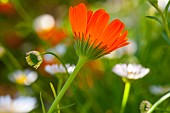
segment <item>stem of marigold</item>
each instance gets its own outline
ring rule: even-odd
[[[120,113],[124,113],[127,102],[130,90],[130,86],[131,86],[130,82],[126,81],[125,84],[124,93],[122,101]]]
[[[160,104],[165,100],[170,97],[170,92],[168,93],[162,97],[149,109],[147,113],[152,113],[159,104]]]
[[[78,63],[77,64],[73,72],[69,77],[68,79],[59,93],[57,97],[57,99],[56,97],[50,108],[48,112],[49,113],[53,113],[55,109],[56,110],[57,109],[57,105],[60,101],[66,92],[72,82],[76,76],[78,72],[81,68],[88,60],[87,59],[83,57],[79,57]]]

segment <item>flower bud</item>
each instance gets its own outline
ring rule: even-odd
[[[141,113],[147,113],[148,111],[151,107],[152,106],[150,102],[145,100],[146,101],[142,101],[140,105],[140,109]]]
[[[36,70],[41,64],[43,59],[40,53],[41,52],[35,51],[29,51],[31,52],[27,52],[26,55],[26,60],[29,65],[34,67]]]

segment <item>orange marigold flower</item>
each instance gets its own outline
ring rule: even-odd
[[[128,44],[127,39],[126,37],[128,32],[123,30],[125,26],[124,25],[120,20],[116,19],[108,23],[110,18],[109,15],[105,10],[101,9],[100,9],[95,12],[91,11],[92,10],[88,11],[87,10],[86,6],[82,3],[80,3],[80,4],[74,7],[70,7],[69,12],[69,17],[72,28],[72,30],[74,34],[75,40],[75,44],[76,52],[78,55],[87,57],[89,60],[93,60],[98,58],[115,50]]]

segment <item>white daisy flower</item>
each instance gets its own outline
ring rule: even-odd
[[[12,82],[22,85],[30,85],[37,80],[38,76],[37,72],[33,71],[26,69],[28,70],[22,71],[23,70],[18,70],[10,74],[9,78]]]
[[[6,96],[0,96],[0,113],[27,113],[34,109],[36,106],[36,99],[32,97],[27,97],[21,96],[14,99],[13,99],[8,95]]]
[[[128,79],[138,79],[142,78],[148,74],[150,70],[149,68],[145,68],[141,66],[143,65],[137,64],[117,64],[113,67],[112,71],[118,75],[122,77],[124,77]]]
[[[52,75],[56,74],[57,73],[66,73],[66,71],[62,64],[57,65],[59,64],[53,64],[51,65],[46,65],[45,67],[45,71]],[[74,71],[75,67],[75,65],[66,64],[66,67],[68,71],[68,73],[72,73]]]

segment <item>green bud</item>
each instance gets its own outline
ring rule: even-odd
[[[41,56],[40,52],[36,51],[29,51],[31,52],[27,52],[26,55],[26,60],[29,65],[34,67],[36,69],[40,66],[43,60],[42,55]]]
[[[142,101],[140,105],[140,109],[141,113],[147,113],[150,108],[151,108],[152,104],[148,101],[144,100],[146,101]]]

